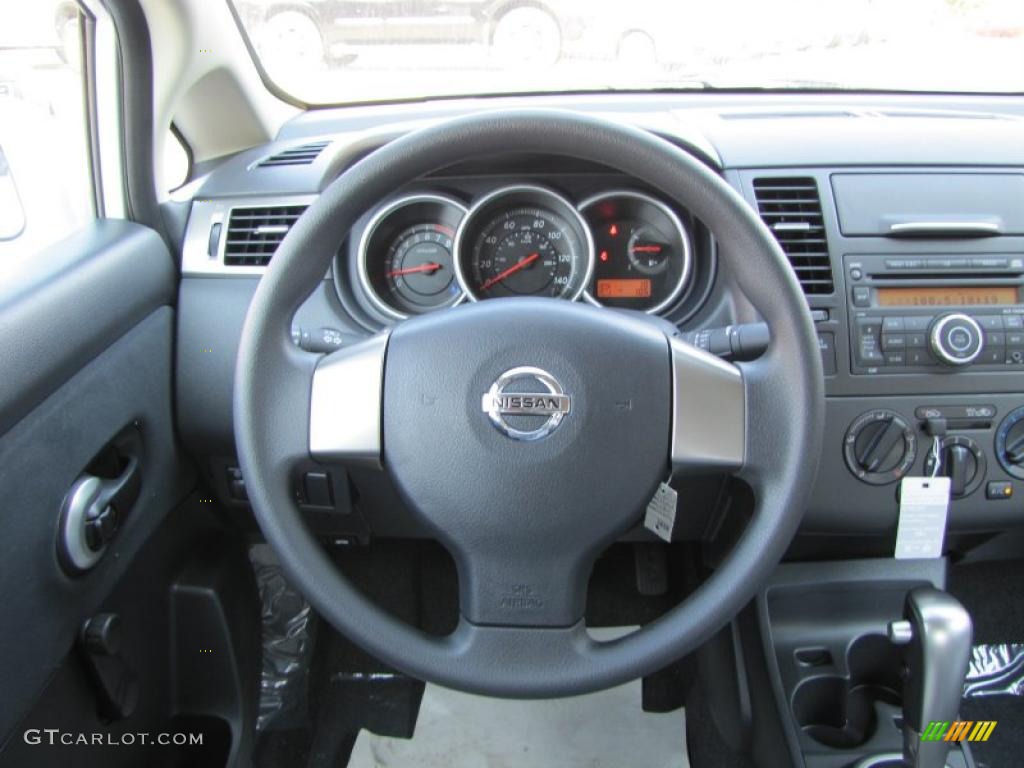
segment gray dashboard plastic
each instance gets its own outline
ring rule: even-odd
[[[1024,103],[1018,95],[987,95],[886,93],[811,93],[786,90],[753,94],[741,91],[713,90],[663,94],[637,93],[564,95],[442,100],[349,108],[310,110],[284,124],[277,139],[290,140],[346,131],[365,131],[386,124],[450,117],[490,108],[557,107],[622,120],[668,133],[673,131],[685,142],[710,147],[722,168],[882,165],[1024,165]]]
[[[1024,173],[982,173],[963,172],[839,173],[831,175],[841,231],[846,236],[899,236],[902,227],[918,225],[926,232],[930,226],[934,235],[935,228],[978,225],[992,227],[993,234],[1008,235],[1024,235]]]

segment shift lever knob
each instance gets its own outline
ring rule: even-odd
[[[972,639],[972,622],[966,609],[951,595],[930,587],[921,587],[908,592],[903,615],[910,628],[905,655],[907,673],[904,685],[904,761],[914,768],[944,768],[951,741],[921,741],[921,735],[931,722],[951,722],[957,719],[965,679],[970,659]]]

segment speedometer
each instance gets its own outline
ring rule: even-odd
[[[574,207],[554,192],[540,187],[518,186],[497,190],[479,201],[468,213],[456,236],[455,245],[457,273],[466,293],[473,300],[515,296],[536,296],[575,299],[581,295],[590,279],[593,267],[593,244],[589,231]]]

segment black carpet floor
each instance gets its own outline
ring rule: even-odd
[[[988,562],[955,566],[951,571],[949,589],[967,608],[974,620],[975,644],[1024,643],[1024,560]],[[980,768],[1012,768],[1024,765],[1024,696],[996,696],[964,700],[960,717],[969,720],[995,720],[997,724],[988,742],[971,744],[972,753]]]

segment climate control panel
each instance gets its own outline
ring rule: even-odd
[[[958,394],[831,397],[826,404],[827,434],[833,436],[819,463],[816,484],[802,527],[809,533],[881,536],[894,536],[899,512],[901,481],[907,477],[946,476],[950,480],[949,535],[1000,530],[1024,524],[1024,393],[993,393],[968,395]]]
[[[874,486],[890,485],[912,474],[927,476],[937,475],[950,477],[950,496],[955,500],[969,497],[986,484],[985,499],[1003,500],[1013,498],[1014,479],[1024,480],[1024,407],[1019,396],[1003,414],[995,403],[968,405],[954,402],[918,406],[906,401],[903,409],[879,408],[862,412],[853,419],[846,430],[843,443],[843,456],[847,469],[861,483]],[[1003,400],[1003,396],[993,396],[993,400]]]

